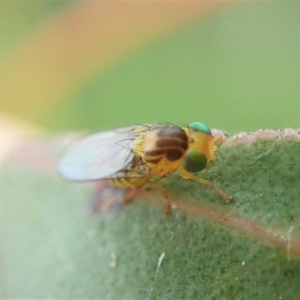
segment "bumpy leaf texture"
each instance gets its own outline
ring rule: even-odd
[[[1,298],[40,298],[44,297],[69,298],[83,297],[105,299],[296,299],[300,292],[300,160],[299,153],[300,145],[299,132],[287,129],[280,131],[260,131],[253,134],[241,134],[227,139],[217,151],[218,159],[197,175],[212,181],[233,197],[227,204],[211,189],[198,183],[184,180],[176,174],[159,181],[166,189],[173,206],[171,215],[165,217],[162,206],[163,198],[158,190],[140,190],[131,204],[123,207],[119,202],[128,191],[111,188],[105,181],[95,184],[75,184],[62,181],[54,172],[55,157],[64,139],[41,139],[25,143],[6,164],[0,175],[0,242],[0,286]]]

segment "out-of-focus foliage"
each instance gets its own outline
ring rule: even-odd
[[[67,4],[62,1],[42,1],[44,2],[36,1],[2,1],[0,4],[0,34],[1,38],[0,51],[0,60],[2,63],[12,55],[16,49],[20,46],[25,39],[32,34],[39,28],[40,24],[53,17],[63,9]]]
[[[299,20],[300,6],[295,4],[273,4],[250,3],[222,10],[209,17],[197,19],[134,55],[105,74],[101,73],[85,85],[77,95],[70,98],[50,121],[53,128],[60,129],[67,125],[69,129],[74,126],[97,129],[135,123],[150,122],[154,120],[189,123],[189,121],[201,120],[216,127],[233,131],[266,128],[299,127],[298,111],[300,111],[298,71],[300,67],[299,51],[300,47]]]
[[[299,16],[300,6],[296,3],[231,3],[206,6],[205,2],[195,2],[187,4],[180,2],[129,4],[128,3],[88,2],[67,3],[58,13],[56,4],[45,6],[38,17],[29,9],[23,13],[31,20],[40,20],[40,23],[26,20],[24,16],[12,19],[17,31],[4,51],[0,96],[0,107],[37,121],[55,130],[74,129],[105,129],[132,124],[157,121],[168,121],[186,123],[196,120],[201,120],[213,126],[233,131],[267,128],[298,127],[299,102],[298,95],[300,62],[299,58],[300,38],[299,34],[300,22]],[[28,23],[25,38],[20,38],[25,30],[21,25]],[[6,28],[13,27],[6,16]],[[15,4],[10,6],[13,12],[19,7]],[[41,21],[46,12],[48,6],[47,18]]]

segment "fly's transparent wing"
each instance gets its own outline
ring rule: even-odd
[[[64,177],[71,180],[80,181],[96,180],[113,177],[113,175],[124,168],[133,160],[134,154],[131,148],[133,142],[137,136],[135,132],[135,127],[127,127],[115,131],[111,131],[88,135],[82,138],[70,146],[61,156],[58,163],[58,172]]]

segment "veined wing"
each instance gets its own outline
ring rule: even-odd
[[[132,163],[134,156],[132,149],[132,144],[142,129],[137,133],[137,126],[122,128],[117,130],[98,133],[85,136],[81,138],[70,146],[61,156],[58,163],[58,172],[64,177],[71,180],[82,181],[95,180],[109,178],[123,177],[124,169]],[[135,177],[141,177],[145,174],[136,174]]]

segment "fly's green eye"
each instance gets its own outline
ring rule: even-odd
[[[190,151],[186,153],[186,154],[183,161],[183,166],[186,171],[193,173],[198,172],[202,170],[206,167],[207,163],[207,157],[203,154],[199,152],[194,151]]]
[[[203,123],[199,122],[193,122],[189,124],[189,127],[196,131],[203,132],[207,134],[211,135],[211,132],[208,126]]]

